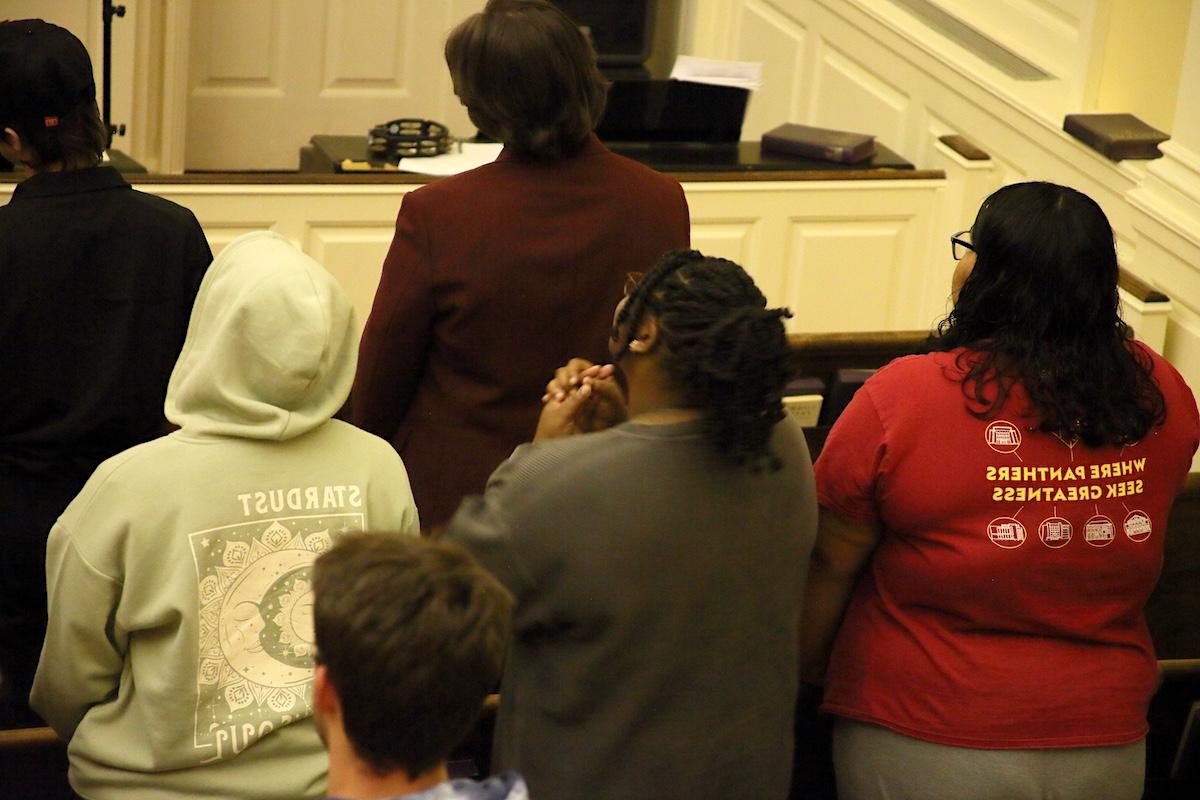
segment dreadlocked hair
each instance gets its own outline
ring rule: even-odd
[[[648,310],[656,318],[663,351],[662,364],[671,383],[681,392],[689,406],[704,410],[705,431],[720,453],[756,472],[778,470],[782,464],[767,445],[774,427],[783,417],[782,392],[790,376],[788,343],[782,319],[791,316],[789,309],[766,309],[766,299],[742,267],[725,259],[708,257],[694,250],[677,250],[666,253],[629,296],[616,321],[619,357],[626,352]]]

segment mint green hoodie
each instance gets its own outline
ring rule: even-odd
[[[351,303],[326,270],[273,233],[243,235],[228,245],[207,272],[195,303],[184,347],[170,380],[165,413],[181,430],[117,455],[102,464],[53,527],[47,549],[49,627],[30,703],[69,742],[70,778],[77,792],[91,800],[159,798],[299,798],[322,796],[327,760],[312,720],[311,563],[344,532],[364,530],[417,534],[420,528],[405,469],[389,443],[331,418],[348,396],[355,369],[358,332]]]

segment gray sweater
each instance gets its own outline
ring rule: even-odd
[[[777,426],[771,446],[785,464],[780,471],[755,474],[720,457],[695,422],[661,426],[627,423],[608,431],[519,448],[493,475],[484,496],[467,499],[449,525],[447,536],[471,549],[517,597],[514,637],[503,682],[495,765],[524,773],[533,798],[639,800],[643,798],[785,798],[790,775],[793,709],[797,687],[797,634],[800,600],[816,526],[816,508],[810,459],[801,429],[790,418]]]

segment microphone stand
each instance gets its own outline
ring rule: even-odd
[[[102,117],[108,136],[107,148],[111,150],[112,140],[115,135],[125,136],[126,127],[123,123],[115,127],[111,122],[111,65],[112,27],[113,17],[124,17],[126,13],[126,7],[122,5],[116,5],[110,0],[102,0]]]

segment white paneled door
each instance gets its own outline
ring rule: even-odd
[[[449,0],[431,3],[418,0],[192,0],[188,25],[188,80],[185,164],[189,170],[268,170],[297,168],[299,149],[315,134],[365,135],[372,125],[397,117],[431,118],[449,125],[453,133],[467,135],[474,132],[453,93],[442,54],[445,36],[458,21],[482,8],[485,0]]]

